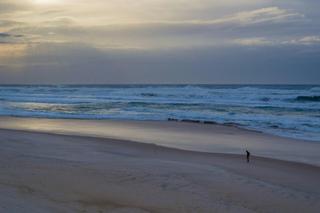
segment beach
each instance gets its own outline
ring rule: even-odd
[[[172,0],[90,0],[0,0],[0,213],[320,213],[320,0],[303,1],[299,0],[274,1],[260,0],[220,1]]]
[[[317,212],[320,207],[320,191],[319,144],[315,142],[284,138],[248,130],[233,126],[199,124],[195,123],[143,121],[109,121],[20,118],[2,117],[0,121],[0,156],[1,160],[0,189],[0,212]],[[252,154],[251,161],[247,164],[244,153],[247,148]]]

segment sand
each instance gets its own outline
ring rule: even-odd
[[[295,150],[299,145],[303,147],[310,144],[314,149],[318,148],[317,143],[287,139],[230,127],[211,126],[198,124],[186,124],[163,122],[103,122],[67,120],[56,120],[52,121],[35,119],[18,119],[2,118],[0,125],[4,129],[0,130],[0,212],[146,212],[318,212],[320,207],[320,169],[317,157],[304,152],[306,148],[301,150],[295,161]],[[238,143],[247,143],[257,150],[269,149],[270,144],[274,145],[282,142],[289,145],[279,145],[278,155],[283,147],[293,144],[292,154],[288,151],[289,161],[253,155],[250,163],[246,163],[244,155],[239,147],[239,154],[230,154],[237,151]],[[191,152],[192,146],[182,142],[189,150],[178,149],[179,141],[184,141],[193,132],[197,140],[202,134],[205,142],[199,148],[208,147],[205,134],[209,132],[219,138],[228,137],[222,142],[215,142],[207,149],[214,150],[216,146],[219,153],[208,153],[203,150]],[[123,129],[123,135],[102,138],[97,132],[83,131],[75,132],[89,124],[93,125],[92,129],[112,127],[114,131]],[[168,141],[171,136],[175,143],[170,147],[155,145],[158,141]],[[23,128],[13,124],[19,120],[21,125],[29,120],[29,126]],[[54,124],[59,124],[64,131],[53,130]],[[162,132],[167,132],[165,139],[155,137],[155,134],[166,135]],[[237,143],[226,143],[233,138],[237,139]],[[130,131],[135,133],[130,140],[124,139],[130,136]],[[140,129],[144,129],[145,135],[139,136]],[[225,149],[228,154],[223,153],[223,143],[225,143]],[[144,138],[141,142],[137,142],[139,137]],[[240,141],[250,138],[249,142]],[[147,140],[145,134],[152,139]],[[306,158],[308,163],[302,162]],[[35,129],[33,122],[37,124]]]
[[[320,166],[320,142],[302,140],[298,140],[270,135],[255,131],[252,131],[233,126],[215,125],[209,125],[193,123],[172,122],[162,121],[139,121],[85,120],[61,119],[11,118],[13,117],[0,117],[0,129],[10,129],[54,133],[66,135],[76,135],[100,137],[156,144],[167,147],[195,151],[217,153],[242,154],[247,149],[255,155],[264,157],[304,163]]]

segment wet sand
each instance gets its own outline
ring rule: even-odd
[[[253,155],[250,163],[246,163],[245,157],[239,147],[239,154],[231,154],[230,150],[236,152],[237,143],[225,144],[227,154],[223,152],[223,143],[234,138],[241,143],[253,144],[251,148],[264,150],[262,144],[277,138],[277,142],[299,144],[304,142],[272,136],[231,127],[224,127],[196,124],[186,124],[163,122],[102,122],[104,127],[113,127],[114,134],[111,138],[87,131],[78,131],[80,126],[94,129],[94,122],[98,126],[103,125],[96,121],[58,120],[51,121],[34,119],[18,120],[26,127],[10,125],[17,121],[13,119],[11,124],[8,117],[6,124],[0,122],[1,128],[8,128],[0,130],[0,166],[0,212],[143,212],[317,212],[320,207],[320,169],[317,162],[307,164],[300,162],[293,162],[294,152],[288,161]],[[165,141],[171,138],[176,144],[187,139],[193,130],[195,140],[209,132],[219,138],[230,135],[224,142],[214,142],[210,149],[219,148],[218,153],[200,152],[156,145],[157,140]],[[165,139],[157,138],[155,134],[165,135],[164,131],[168,133]],[[308,158],[308,153],[303,153],[310,163],[316,158]],[[60,123],[59,130],[53,130],[54,125]],[[130,140],[125,138],[130,136],[130,131],[135,132]],[[140,136],[140,129],[144,129],[145,135]],[[248,142],[240,141],[252,137]],[[208,146],[207,142],[203,142],[203,147]],[[185,143],[186,148],[192,147]],[[254,145],[255,140],[259,145]],[[122,136],[118,131],[122,130]]]
[[[255,131],[248,130],[233,126],[191,123],[160,121],[124,121],[102,120],[86,120],[64,119],[48,119],[26,118],[0,117],[0,129],[10,129],[54,133],[66,135],[75,135],[101,137],[155,144],[168,147],[194,151],[217,153],[243,154],[247,148],[253,155],[296,162],[300,162],[320,166],[320,142],[309,141],[292,139],[270,135]]]

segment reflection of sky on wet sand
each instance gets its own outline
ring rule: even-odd
[[[210,152],[243,154],[245,149],[249,149],[254,155],[277,158],[287,160],[305,162],[320,165],[320,158],[319,154],[320,148],[320,144],[316,142],[299,141],[283,138],[271,136],[256,132],[244,130],[234,127],[230,127],[209,125],[171,122],[150,122],[128,121],[101,121],[79,120],[42,119],[22,118],[14,118],[4,117],[0,119],[0,128],[5,129],[15,129],[72,135],[93,136],[112,138],[156,144],[176,148],[206,152]]]

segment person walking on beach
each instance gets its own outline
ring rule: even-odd
[[[250,153],[247,149],[246,151],[246,155],[247,163],[249,163],[250,159]]]

